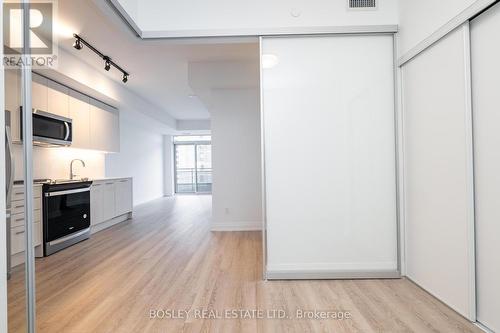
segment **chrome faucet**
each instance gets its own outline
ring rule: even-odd
[[[80,161],[84,168],[85,166],[85,162],[83,160],[79,159],[73,159],[70,164],[70,180],[73,180],[77,175],[73,173],[73,163],[76,161]]]

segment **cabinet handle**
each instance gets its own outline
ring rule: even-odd
[[[13,208],[23,208],[24,206],[24,204],[20,205],[18,205]]]
[[[19,231],[15,233],[17,235],[25,233],[24,229],[23,231]]]
[[[20,218],[15,219],[16,223],[18,221],[20,221],[24,220],[24,217]]]

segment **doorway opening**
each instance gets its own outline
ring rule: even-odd
[[[175,181],[175,194],[181,194],[192,193],[209,194],[212,192],[212,165],[211,136],[207,135],[203,136],[174,136],[175,173],[174,177]]]

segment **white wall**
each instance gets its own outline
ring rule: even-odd
[[[176,125],[177,132],[178,131],[204,131],[209,132],[211,127],[210,126],[210,119],[202,119],[198,120],[177,120]]]
[[[441,0],[437,1],[433,0],[399,0],[399,43],[400,55],[404,54],[423,40],[428,37],[438,29],[463,11],[468,7],[477,2],[486,2],[483,0]]]
[[[69,179],[70,163],[72,159],[83,159],[87,167],[83,168],[79,162],[75,162],[74,167],[74,172],[82,177],[86,177],[95,179],[104,177],[105,161],[105,153],[89,150],[77,149],[61,147],[62,148],[52,148],[34,147],[33,152],[33,175],[34,179]],[[15,180],[23,180],[23,150],[21,145],[16,144],[13,148],[15,163]]]
[[[174,169],[174,155],[173,136],[169,135],[163,136],[164,160],[164,188],[163,193],[164,191],[164,196],[172,196],[175,194]]]
[[[346,0],[296,0],[292,1],[282,0],[256,0],[252,1],[240,0],[216,0],[210,1],[188,0],[181,1],[171,0],[144,0],[139,2],[138,17],[138,26],[145,32],[169,31],[173,32],[194,31],[217,31],[222,33],[231,30],[250,30],[263,31],[269,28],[292,27],[303,27],[365,25],[374,25],[397,24],[398,20],[397,0],[380,0],[378,10],[358,11],[348,11]]]
[[[257,88],[251,89],[216,89],[212,91],[212,106],[209,110],[211,114],[212,140],[213,192],[212,199],[212,230],[260,230],[262,225],[261,176],[260,123],[260,115],[259,92]]]
[[[105,175],[108,177],[133,177],[134,185],[133,192],[134,206],[163,196],[164,168],[163,134],[152,131],[146,124],[154,122],[141,114],[127,109],[120,109],[120,153],[106,155],[106,170]]]

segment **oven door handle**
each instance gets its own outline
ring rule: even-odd
[[[66,236],[55,240],[47,243],[51,246],[59,244],[69,240],[72,239],[76,238],[90,231],[90,228],[86,228],[86,229],[81,230],[72,234]]]
[[[89,188],[85,188],[70,190],[61,191],[51,192],[47,192],[45,193],[45,197],[51,197],[77,193],[88,192],[90,191],[90,186]]]

